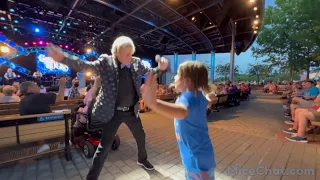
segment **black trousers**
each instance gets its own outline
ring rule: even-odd
[[[115,111],[113,118],[104,126],[100,143],[95,153],[91,167],[87,176],[87,180],[97,180],[102,169],[105,161],[107,157],[113,141],[115,135],[120,125],[124,122],[128,127],[132,133],[137,143],[138,151],[138,162],[142,162],[147,159],[147,154],[145,146],[145,133],[139,116],[137,117],[134,112],[131,111],[127,112]]]

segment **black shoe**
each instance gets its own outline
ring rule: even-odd
[[[137,163],[138,165],[143,167],[147,170],[151,171],[154,170],[154,166],[147,160],[142,161],[144,162],[140,162],[138,161]]]

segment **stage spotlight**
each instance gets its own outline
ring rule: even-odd
[[[70,26],[70,23],[67,23],[67,26]]]
[[[34,42],[31,44],[36,45],[36,42]]]
[[[1,46],[0,49],[0,50],[2,53],[6,53],[10,52],[10,49],[9,48],[5,46]]]
[[[28,42],[26,42],[23,44],[27,46],[28,44]]]
[[[86,76],[91,76],[93,74],[90,72],[86,72]]]
[[[92,51],[93,50],[89,48],[87,49],[86,50],[87,53],[91,53]]]
[[[10,12],[14,12],[16,11],[12,8],[11,7]]]
[[[58,46],[61,48],[64,46],[60,45]]]
[[[49,42],[46,42],[46,45],[49,45]]]
[[[68,48],[70,46],[66,45],[65,48]]]
[[[60,30],[56,29],[54,30],[57,32]]]
[[[20,22],[18,20],[14,20],[14,23],[18,24]]]
[[[7,20],[3,17],[0,18],[3,22],[4,21]]]
[[[39,28],[35,28],[35,30],[33,30],[37,33],[41,31],[40,30]]]
[[[9,28],[6,26],[4,26],[5,31],[7,29]]]
[[[59,21],[59,24],[63,24],[63,22],[61,21]]]
[[[72,48],[72,52],[73,51],[76,49]]]
[[[39,41],[39,44],[42,45],[43,43],[43,41]]]
[[[63,31],[64,35],[66,32],[67,31]]]
[[[14,31],[18,31],[18,29],[16,28],[14,28]]]

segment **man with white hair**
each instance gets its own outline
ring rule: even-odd
[[[162,58],[158,64],[158,68],[154,68],[154,69],[146,67],[139,58],[132,57],[135,51],[135,47],[131,38],[125,36],[121,36],[114,41],[111,51],[113,55],[102,54],[97,60],[92,62],[79,60],[77,57],[72,57],[68,54],[62,52],[57,46],[51,46],[48,55],[58,62],[60,62],[68,66],[72,69],[79,72],[85,69],[92,69],[99,73],[102,81],[102,86],[93,105],[91,113],[91,122],[90,127],[94,126],[102,128],[103,132],[100,143],[94,156],[92,165],[87,176],[87,180],[97,180],[106,159],[114,137],[119,127],[123,122],[128,126],[137,142],[138,150],[138,160],[137,164],[148,170],[153,170],[154,168],[152,164],[147,160],[147,154],[145,146],[145,133],[138,112],[138,104],[142,79],[146,73],[150,71],[155,73],[157,72],[166,70],[168,64],[167,59]]]
[[[4,75],[5,81],[6,79],[6,84],[11,85],[12,85],[13,81],[16,77],[16,75],[11,68],[8,68],[6,73]]]

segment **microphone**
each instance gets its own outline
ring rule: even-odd
[[[159,54],[155,56],[155,60],[158,64],[161,60],[161,56]]]

